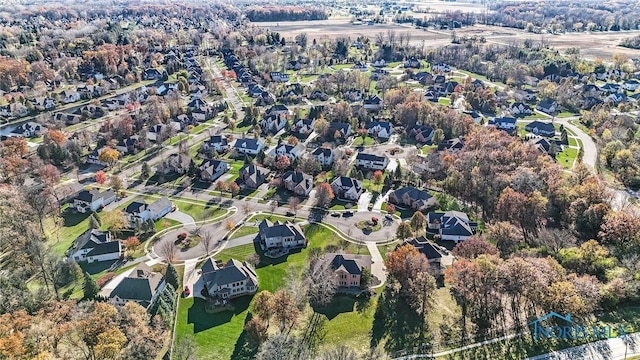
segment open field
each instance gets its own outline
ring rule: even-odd
[[[543,40],[553,47],[562,50],[573,47],[580,48],[582,57],[592,60],[599,58],[609,61],[615,53],[622,53],[631,58],[640,56],[640,50],[629,49],[619,46],[620,42],[624,39],[638,35],[638,31],[604,32],[592,32],[570,33],[554,35],[550,34],[534,34],[519,29],[482,25],[481,24],[454,30],[458,36],[484,36],[489,43],[507,44],[515,42],[520,42],[530,39],[537,41]],[[451,30],[417,29],[411,26],[392,23],[371,25],[352,25],[349,18],[341,18],[318,21],[272,22],[256,23],[259,27],[269,28],[292,40],[297,34],[306,33],[310,40],[334,39],[340,37],[347,36],[353,40],[362,36],[367,36],[373,40],[378,33],[386,33],[391,30],[400,33],[409,33],[412,45],[421,45],[424,40],[425,47],[437,47],[451,44]]]

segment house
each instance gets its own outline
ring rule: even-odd
[[[302,248],[307,246],[307,240],[300,226],[292,222],[286,222],[284,223],[277,221],[273,223],[265,218],[258,226],[260,241],[260,245],[263,250],[276,249],[283,249]]]
[[[148,205],[145,201],[132,201],[124,210],[124,212],[129,221],[130,228],[134,228],[138,225],[150,221],[154,222],[162,218],[174,209],[173,205],[169,199],[165,197],[163,197]]]
[[[429,272],[439,280],[443,280],[444,272],[445,269],[453,264],[454,257],[447,249],[428,240],[425,236],[423,236],[410,240],[397,246],[401,246],[407,244],[411,245],[415,248],[422,254],[424,254],[430,266]]]
[[[287,70],[294,70],[296,71],[301,69],[301,63],[296,60],[292,60],[287,63]]]
[[[404,63],[404,68],[414,68],[418,69],[422,67],[422,63],[417,59],[415,57],[411,57],[413,58],[407,59]]]
[[[287,82],[291,79],[290,78],[289,74],[278,72],[272,72],[270,73],[271,81],[276,82]]]
[[[145,80],[158,80],[162,78],[162,73],[156,69],[152,68],[147,68],[149,69],[145,69],[142,73],[142,79]]]
[[[315,90],[307,97],[311,100],[327,101],[329,98],[329,96],[324,92],[317,90]]]
[[[199,98],[195,98],[191,100],[187,105],[188,110],[192,111],[197,109],[199,110],[204,108],[208,105],[201,99]]]
[[[228,151],[229,147],[227,137],[220,135],[215,135],[210,137],[207,141],[203,143],[203,150],[208,151],[215,150],[216,152],[221,153]]]
[[[608,96],[604,101],[608,103],[612,103],[615,105],[617,105],[621,103],[626,103],[633,99],[628,97],[627,96],[627,95],[623,93],[616,93]]]
[[[278,145],[269,152],[269,155],[274,157],[283,156],[287,157],[292,161],[299,158],[303,155],[305,151],[305,147],[302,143],[295,146],[286,143],[282,143]]]
[[[314,150],[311,154],[320,164],[323,167],[331,166],[333,164],[334,158],[334,153],[332,149],[324,147],[319,147]]]
[[[337,280],[338,290],[352,288],[360,288],[362,284],[361,283],[362,274],[365,269],[370,272],[371,268],[372,260],[370,255],[360,255],[336,253],[328,253],[323,256],[322,261],[328,264],[333,271]]]
[[[555,136],[555,129],[554,124],[540,121],[533,121],[525,126],[525,130],[532,133],[536,135],[540,135],[544,136],[551,137]]]
[[[548,114],[552,114],[557,112],[560,110],[560,106],[554,101],[550,99],[546,99],[540,102],[539,102],[536,108],[538,110]]]
[[[367,66],[364,62],[358,61],[360,62],[356,62],[353,67],[354,70],[359,70],[360,72],[364,72],[368,71],[368,67]]]
[[[27,138],[36,137],[42,135],[46,129],[41,125],[35,122],[27,122],[23,123],[14,129],[11,133],[15,135],[20,136]]]
[[[580,89],[581,92],[583,96],[596,96],[600,94],[601,90],[596,85],[592,84],[584,84]]]
[[[361,101],[364,94],[361,90],[357,89],[349,89],[343,93],[343,98],[348,101],[352,102],[356,102]]]
[[[302,172],[298,171],[288,171],[282,176],[282,180],[285,188],[299,196],[308,196],[311,191],[313,187],[313,177]]]
[[[433,71],[446,72],[446,73],[451,72],[451,69],[449,65],[442,63],[437,63],[439,64],[434,64],[432,67]]]
[[[223,161],[212,159],[205,159],[202,163],[199,168],[200,172],[200,177],[203,181],[207,181],[212,182],[216,180],[230,169],[229,164]]]
[[[581,109],[586,110],[590,110],[594,107],[600,105],[604,103],[601,99],[594,97],[592,97],[588,96],[590,97],[585,97],[580,100],[581,104]]]
[[[530,102],[534,101],[537,99],[535,90],[527,89],[525,91],[524,97],[525,101]]]
[[[418,72],[413,75],[413,79],[419,82],[420,84],[425,85],[429,83],[432,83],[433,79],[433,75],[429,72],[421,71],[422,72]]]
[[[108,190],[101,192],[97,189],[93,189],[91,190],[83,190],[74,198],[73,202],[70,207],[81,213],[92,212],[96,211],[113,202],[116,200],[116,194],[112,190]]]
[[[415,139],[419,143],[430,143],[432,139],[434,134],[434,130],[432,127],[425,125],[416,125],[408,131],[408,136]]]
[[[412,187],[404,187],[393,191],[389,195],[389,201],[397,205],[410,208],[417,211],[437,207],[438,203],[435,197],[431,196],[429,192]]]
[[[377,81],[389,75],[390,73],[387,71],[383,69],[376,69],[371,73],[370,78],[371,80],[376,81]]]
[[[518,115],[529,115],[533,113],[533,109],[528,105],[524,103],[520,102],[515,102],[509,106],[509,109],[512,114],[517,116]]]
[[[261,95],[265,90],[260,86],[256,84],[252,84],[248,86],[247,90],[250,96],[253,97],[257,97]]]
[[[138,135],[134,135],[129,137],[121,139],[117,144],[115,148],[122,154],[127,154],[135,152],[136,145],[137,145],[139,140],[139,136]]]
[[[286,126],[288,120],[286,115],[282,114],[272,114],[265,117],[260,121],[260,125],[262,132],[266,134],[268,133],[272,134],[276,134]]]
[[[367,131],[370,136],[379,138],[384,139],[388,139],[391,135],[393,131],[393,125],[388,121],[371,121],[366,126]]]
[[[498,130],[502,130],[510,134],[511,134],[515,131],[516,127],[516,119],[512,117],[502,117],[500,118],[495,118],[489,121],[488,125],[494,125]]]
[[[379,59],[377,59],[371,63],[371,66],[378,68],[382,68],[386,66],[387,64],[385,60],[381,58]]]
[[[246,295],[251,295],[256,293],[258,289],[258,278],[256,273],[249,263],[231,259],[224,265],[214,262],[210,257],[203,265],[201,269],[202,278],[205,289],[210,297],[217,299],[222,299],[226,300]]]
[[[343,176],[341,176],[334,179],[331,184],[332,189],[336,197],[348,200],[357,201],[363,192],[362,182],[356,179]]]
[[[437,230],[440,236],[441,240],[448,240],[457,243],[465,240],[473,235],[477,227],[477,223],[470,222],[466,214],[458,211],[449,211],[444,213],[438,212],[431,212],[427,214],[428,229],[433,230]]]
[[[640,81],[639,81],[636,79],[631,79],[625,81],[622,86],[625,90],[632,91],[636,91],[640,86]]]
[[[384,155],[381,156],[369,153],[359,152],[356,157],[356,166],[361,167],[365,169],[376,170],[385,170],[390,160]]]
[[[382,99],[379,96],[375,95],[369,95],[363,102],[363,107],[367,110],[378,110],[382,109],[383,105]]]
[[[341,137],[345,139],[349,137],[352,133],[352,129],[350,124],[346,123],[336,122],[331,122],[328,128],[327,135],[332,138]]]
[[[613,94],[625,92],[622,86],[616,83],[607,83],[601,87],[600,90],[605,94]]]
[[[294,124],[295,130],[295,131],[301,135],[306,137],[314,131],[315,119],[300,119]]]
[[[78,101],[81,99],[81,94],[78,92],[74,90],[65,90],[60,93],[61,100],[65,103],[70,103]]]
[[[93,164],[102,166],[106,166],[107,164],[100,161],[99,158],[100,153],[103,149],[96,149],[90,153],[87,157],[85,162],[89,164]]]
[[[266,110],[265,114],[271,116],[276,116],[289,115],[290,113],[289,109],[284,105],[280,104],[278,104],[273,106]]]
[[[473,110],[464,110],[463,113],[469,116],[475,124],[479,124],[482,120],[483,119],[482,115],[477,112]]]
[[[177,174],[182,175],[188,172],[190,165],[191,161],[191,157],[186,154],[171,154],[168,158],[161,162],[156,169],[158,173],[166,175],[173,174]]]
[[[35,107],[40,110],[49,110],[54,108],[55,106],[55,101],[53,98],[47,97],[38,97],[31,100],[31,101],[34,106]]]
[[[462,149],[464,145],[464,142],[459,138],[453,138],[439,143],[438,146],[437,151],[441,151],[446,150],[452,152],[454,152]]]
[[[551,149],[552,147],[550,142],[547,138],[537,137],[529,141],[532,144],[542,153],[551,155]]]
[[[266,179],[270,172],[270,170],[253,164],[247,164],[240,169],[238,179],[242,181],[246,187],[251,188],[258,188]]]
[[[116,260],[120,259],[123,252],[121,242],[113,238],[109,232],[104,232],[94,229],[90,229],[86,231],[75,240],[72,246],[67,252],[67,257],[77,262],[85,261],[89,263]]]
[[[152,271],[150,267],[144,263],[140,263],[125,277],[123,278],[111,292],[109,296],[109,302],[116,305],[123,306],[128,302],[134,302],[140,305],[145,309],[149,309],[157,299],[159,295],[166,287],[166,283],[162,274]]]
[[[234,145],[234,150],[236,150],[238,154],[257,155],[264,147],[264,143],[261,139],[247,138],[242,139],[237,139]]]

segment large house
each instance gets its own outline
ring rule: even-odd
[[[251,295],[256,293],[258,289],[258,279],[255,270],[246,262],[241,262],[232,258],[224,265],[214,262],[210,257],[203,265],[201,271],[205,288],[209,296],[213,298],[226,300],[246,295]]]
[[[148,221],[156,221],[163,217],[173,210],[173,205],[169,199],[165,197],[163,197],[148,205],[145,201],[133,201],[123,210],[129,221],[129,226],[135,229],[136,225],[144,223]]]
[[[429,270],[432,275],[442,282],[444,273],[445,268],[452,265],[454,258],[446,248],[439,246],[428,240],[425,236],[421,236],[421,237],[410,240],[405,243],[413,246],[421,253],[425,255],[430,266]]]
[[[300,226],[297,224],[290,222],[281,223],[277,220],[274,224],[265,218],[258,226],[259,230],[260,244],[263,250],[276,249],[289,249],[306,247],[308,242]]]
[[[397,205],[410,208],[417,211],[436,207],[438,203],[435,197],[431,196],[427,191],[421,190],[414,187],[404,187],[394,191],[389,194],[389,201]]]
[[[311,191],[313,187],[313,177],[302,172],[298,171],[287,171],[282,177],[283,184],[286,189],[294,193],[299,196],[308,196]]]
[[[203,150],[208,151],[215,150],[216,152],[221,153],[226,152],[229,148],[228,141],[226,137],[221,135],[214,135],[209,138],[203,145]]]
[[[432,141],[435,130],[431,127],[426,125],[416,125],[410,129],[407,133],[408,136],[414,139],[419,143],[429,143]]]
[[[362,182],[356,179],[343,176],[341,176],[334,179],[331,184],[332,189],[336,197],[349,200],[357,201],[363,192]]]
[[[93,229],[89,229],[75,240],[72,246],[67,252],[68,257],[77,262],[85,261],[89,263],[114,260],[120,259],[123,251],[121,242],[116,239],[113,239],[109,232],[103,232]]]
[[[440,236],[441,240],[449,240],[457,243],[465,240],[473,235],[477,227],[476,222],[470,222],[466,214],[458,211],[450,211],[446,212],[431,212],[427,214],[428,230],[437,230]]]
[[[46,129],[38,123],[34,122],[27,122],[20,125],[13,130],[12,133],[13,134],[27,138],[39,136],[43,134]]]
[[[549,99],[547,99],[538,103],[537,107],[535,108],[540,111],[548,114],[552,114],[557,112],[560,110],[560,106],[554,101]]]
[[[216,180],[230,169],[229,164],[223,161],[218,160],[214,159],[205,159],[200,166],[200,177],[203,181],[207,181],[212,182]]]
[[[379,96],[375,95],[369,95],[363,102],[363,108],[367,110],[378,110],[382,109],[383,105],[383,101],[382,100]]]
[[[356,157],[356,166],[361,167],[365,169],[376,170],[384,170],[387,166],[390,160],[384,155],[381,156],[369,153],[360,152]]]
[[[496,118],[489,121],[488,125],[493,125],[497,128],[496,129],[505,131],[510,134],[516,129],[516,119],[512,117],[502,117],[500,118]]]
[[[422,66],[421,62],[417,59],[413,57],[411,58],[406,60],[404,64],[404,68],[414,68],[418,69],[422,67]]]
[[[148,265],[142,263],[135,267],[126,277],[124,277],[111,292],[109,296],[109,302],[116,305],[122,306],[129,302],[135,302],[148,310],[157,299],[160,293],[164,290],[166,283],[162,274],[152,271]]]
[[[555,129],[554,124],[540,121],[533,121],[525,126],[525,130],[534,134],[549,137],[555,136]]]
[[[111,203],[116,200],[116,195],[112,190],[108,190],[101,192],[97,189],[93,189],[91,190],[85,190],[80,192],[74,199],[70,207],[81,213],[91,212],[96,211]]]
[[[327,133],[330,138],[333,138],[337,136],[335,135],[339,135],[338,137],[346,138],[350,136],[352,134],[352,130],[351,125],[347,123],[335,122],[331,122],[328,128]]]
[[[362,274],[365,269],[370,272],[371,268],[372,260],[370,255],[359,255],[335,253],[326,253],[321,261],[328,262],[335,275],[337,280],[338,290],[352,288],[360,288],[362,284],[361,285]]]
[[[260,121],[260,125],[263,133],[275,134],[284,128],[288,121],[286,115],[278,114],[270,114],[265,117]]]
[[[271,72],[270,75],[272,81],[275,82],[287,82],[291,79],[290,78],[289,74],[278,72]]]
[[[315,129],[315,119],[299,119],[295,124],[295,131],[299,134],[303,136],[307,136],[312,133]]]
[[[320,163],[320,165],[324,167],[331,166],[334,160],[334,153],[332,149],[325,147],[319,147],[314,150],[311,155]]]
[[[520,102],[513,102],[515,103],[511,104],[509,108],[511,113],[514,115],[529,115],[533,113],[533,109],[528,105],[524,103]]]
[[[304,145],[300,144],[296,145],[296,146],[288,144],[282,143],[274,148],[268,155],[275,157],[281,156],[285,156],[292,161],[299,158],[304,154],[305,150]]]
[[[246,187],[251,188],[258,188],[266,179],[270,172],[270,170],[253,164],[248,164],[240,169],[238,178],[243,182]]]
[[[382,139],[388,139],[391,135],[393,131],[393,127],[391,123],[387,121],[371,121],[366,126],[367,131],[370,136],[375,137]]]
[[[157,168],[157,172],[163,174],[167,175],[172,174],[177,174],[182,175],[188,172],[192,159],[186,154],[171,154],[168,158],[161,162],[161,163]]]
[[[239,154],[256,155],[264,148],[264,143],[261,139],[247,138],[242,139],[237,139],[234,144],[234,148]]]

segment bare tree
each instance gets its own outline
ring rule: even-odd
[[[308,284],[308,291],[309,301],[312,307],[325,307],[331,302],[336,292],[338,285],[337,279],[330,263],[319,258],[311,260],[310,266],[306,273],[306,280]]]
[[[178,360],[197,360],[197,350],[195,342],[192,336],[186,336],[177,341],[176,346],[173,352],[173,357]]]
[[[250,203],[245,201],[242,205],[242,208],[241,206],[244,215],[246,215],[253,210],[253,208]]]
[[[270,207],[271,214],[272,212],[273,214],[278,206],[278,204],[277,200],[272,200],[269,205]]]
[[[158,255],[159,255],[164,258],[167,262],[172,263],[175,261],[177,252],[177,247],[174,241],[172,241],[168,240],[161,243],[158,248]]]
[[[210,231],[205,231],[200,234],[201,243],[203,246],[205,250],[207,255],[208,255],[211,249],[215,246],[216,242],[213,235]]]
[[[294,196],[289,199],[289,209],[295,214],[293,215],[297,215],[297,210],[300,203],[300,202],[299,198]]]

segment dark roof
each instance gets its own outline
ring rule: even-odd
[[[94,189],[90,190],[84,190],[79,193],[76,197],[76,199],[84,202],[91,203],[95,201],[100,198],[107,199],[115,196],[115,193],[111,190],[107,190],[101,193],[98,189]]]
[[[350,128],[350,124],[346,123],[336,122],[331,122],[329,125],[329,130],[339,130],[343,132],[345,132]]]
[[[171,208],[173,205],[169,199],[165,197],[162,197],[150,205],[149,206],[149,210],[151,211],[155,214],[157,214],[164,210],[168,208]]]
[[[209,258],[202,267],[202,276],[205,283],[209,289],[229,284],[246,280],[249,284],[258,285],[258,280],[255,271],[247,264],[231,258],[223,267],[219,267]]]
[[[324,147],[318,147],[320,148],[316,148],[312,153],[312,155],[317,156],[321,154],[322,154],[326,157],[327,157],[331,156],[332,152],[332,149]]]
[[[389,132],[391,131],[392,127],[391,123],[387,121],[370,121],[366,126],[367,129],[371,129],[375,127],[380,127],[384,128]]]
[[[329,261],[333,270],[336,270],[342,268],[350,274],[357,275],[362,274],[363,268],[371,268],[371,257],[369,256],[346,254],[329,253],[325,255],[325,261]]]
[[[143,212],[148,209],[148,205],[146,202],[142,201],[134,201],[128,205],[124,210],[125,213],[132,214],[138,214]]]
[[[70,251],[75,252],[79,250],[92,248],[100,244],[108,242],[110,238],[108,233],[93,229],[90,229],[86,231],[75,240],[73,245]]]
[[[418,189],[417,188],[408,186],[403,188],[398,189],[393,192],[396,198],[400,198],[406,194],[413,200],[428,200],[433,197],[426,191]]]
[[[376,161],[385,161],[387,158],[385,156],[381,156],[374,154],[361,152],[357,154],[356,158],[357,160]]]
[[[87,257],[91,256],[95,256],[114,253],[120,253],[121,249],[120,241],[116,240],[97,245],[86,255]]]
[[[306,180],[310,181],[311,184],[313,180],[312,176],[299,171],[292,171],[290,170],[281,176],[283,180],[291,178],[290,179],[291,181],[297,184],[298,184]]]
[[[440,248],[440,247],[433,243],[428,240],[425,236],[421,236],[421,237],[410,240],[405,243],[413,246],[421,253],[425,255],[428,260],[439,259],[446,255]]]
[[[539,121],[533,121],[525,126],[525,130],[529,131],[533,131],[534,129],[538,129],[538,131],[548,133],[555,133],[555,128],[553,124],[551,123]]]
[[[550,99],[547,99],[540,101],[537,106],[540,107],[544,108],[548,108],[555,104],[555,101],[554,101]]]
[[[336,183],[341,186],[346,188],[357,187],[355,188],[360,189],[362,188],[362,184],[359,180],[348,177],[342,176],[339,177],[333,180],[332,184]]]
[[[130,300],[139,302],[143,306],[148,307],[154,295],[157,291],[163,280],[163,276],[159,273],[152,272],[150,268],[146,264],[142,263],[132,270],[130,274],[126,277],[114,288],[110,294],[110,298],[117,296],[121,299]]]
[[[243,139],[237,139],[237,140],[234,145],[235,148],[245,148],[257,150],[260,146],[261,142],[259,139],[251,138],[245,138]]]
[[[295,240],[301,240],[305,239],[304,234],[301,229],[298,225],[291,222],[282,223],[278,221],[272,224],[269,220],[265,219],[259,224],[259,229],[260,235],[267,238],[282,237],[286,237],[293,236]]]
[[[458,138],[454,138],[452,139],[446,140],[438,144],[438,151],[441,151],[447,149],[451,150],[460,149],[462,148],[464,144],[462,140]]]
[[[227,139],[225,136],[217,135],[213,135],[215,136],[211,136],[207,142],[210,144],[214,144],[219,143],[225,145],[227,144]]]

